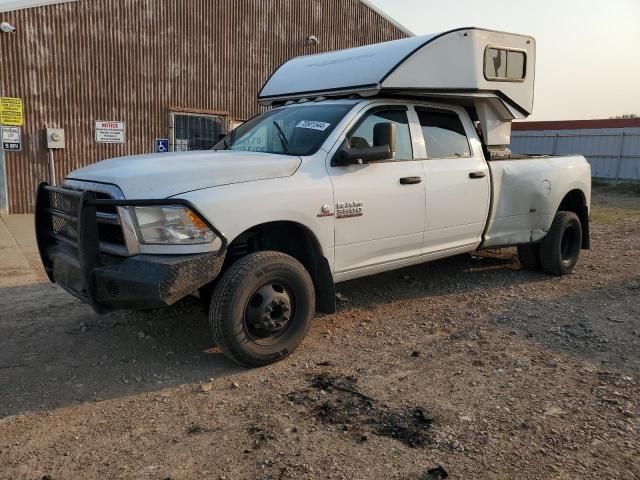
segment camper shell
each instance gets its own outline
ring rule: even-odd
[[[527,118],[533,110],[535,65],[535,40],[529,36],[469,27],[444,32],[337,51],[295,58],[283,64],[266,82],[259,95],[259,101],[264,105],[279,105],[284,103],[319,98],[394,96],[439,99],[450,103],[473,108],[480,123],[485,144],[491,150],[499,151],[510,143],[511,120]]]

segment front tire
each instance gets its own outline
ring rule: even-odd
[[[309,274],[302,264],[292,257],[283,253],[272,251],[262,251],[249,254],[235,262],[221,277],[214,290],[211,301],[209,323],[214,340],[228,358],[243,366],[254,367],[267,365],[287,357],[299,346],[308,331],[315,308],[315,293],[313,283]]]
[[[546,273],[559,276],[571,273],[575,266],[578,260],[582,243],[582,227],[579,218],[575,213],[566,211],[560,211],[556,215],[548,233],[541,243],[540,252],[540,258],[543,269]]]

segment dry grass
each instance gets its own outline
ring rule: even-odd
[[[621,182],[617,184],[596,179],[592,179],[592,187],[600,192],[604,193],[623,194],[640,195],[640,182]]]
[[[613,194],[601,187],[598,187],[593,189],[591,216],[591,221],[596,223],[605,224],[613,224],[619,221],[640,220],[640,195],[636,195],[631,193],[621,194]],[[617,187],[612,185],[609,187]]]
[[[631,209],[615,208],[600,206],[594,206],[592,209],[590,218],[592,222],[602,224],[612,224],[626,220],[640,220],[640,209]]]

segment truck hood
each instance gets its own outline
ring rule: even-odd
[[[290,176],[295,172],[301,163],[301,157],[262,153],[235,151],[207,151],[139,155],[122,157],[101,161],[95,164],[71,172],[66,178],[72,179],[105,183],[117,185],[122,191],[127,199],[145,199],[164,198],[190,191],[216,186]]]

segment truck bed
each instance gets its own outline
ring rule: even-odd
[[[488,222],[481,248],[486,248],[534,242],[541,240],[549,229],[554,216],[565,195],[574,190],[581,190],[586,197],[586,204],[590,205],[591,185],[591,172],[589,163],[581,156],[538,156],[514,154],[507,158],[494,159],[488,162],[491,174],[491,202]]]
[[[547,155],[523,154],[514,153],[510,153],[509,155],[489,159],[490,162],[510,160],[526,160],[542,158],[551,158],[551,156]]]

